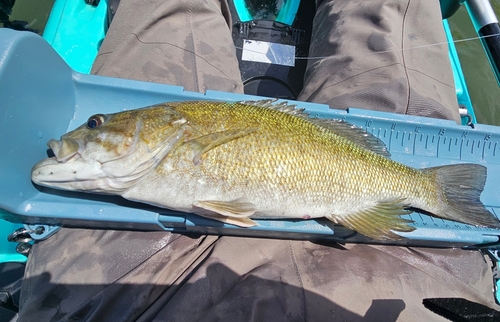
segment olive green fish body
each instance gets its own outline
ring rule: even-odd
[[[400,237],[392,232],[414,230],[400,215],[408,213],[407,207],[419,208],[441,217],[476,224],[498,226],[498,221],[484,207],[478,199],[486,178],[485,168],[478,165],[455,165],[420,170],[411,168],[387,158],[378,140],[344,122],[315,120],[283,103],[273,106],[266,102],[244,102],[232,103],[199,101],[193,102],[170,103],[140,110],[137,115],[129,114],[130,123],[121,142],[134,142],[121,163],[130,167],[133,162],[142,171],[132,172],[133,180],[125,176],[119,180],[107,177],[108,185],[122,187],[114,192],[126,198],[176,210],[191,212],[241,226],[250,226],[256,224],[249,218],[315,218],[324,217],[377,239],[393,239]],[[84,135],[82,131],[105,131],[107,124],[103,124],[100,129],[81,129],[79,133],[68,135],[73,140]],[[94,191],[105,192],[111,190],[101,183]],[[34,182],[50,185],[37,178],[36,165],[33,174]],[[459,185],[470,187],[471,193],[461,191]],[[155,118],[142,116],[153,112]],[[453,199],[457,199],[462,204],[457,206]],[[61,145],[74,146],[75,142]],[[449,178],[459,173],[459,178]],[[141,155],[132,157],[136,151]]]

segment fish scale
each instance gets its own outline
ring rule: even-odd
[[[403,189],[411,185],[399,183],[397,177],[405,177],[405,173],[383,173],[386,168],[399,169],[408,172],[410,169],[390,160],[360,148],[328,131],[306,120],[281,113],[271,109],[263,110],[255,106],[235,103],[237,104],[208,104],[201,108],[191,104],[175,104],[171,106],[185,116],[189,123],[203,129],[206,133],[241,126],[250,126],[259,123],[259,130],[245,137],[229,142],[206,153],[201,168],[207,176],[214,173],[212,164],[217,164],[217,173],[223,174],[215,179],[231,187],[244,184],[247,189],[263,188],[269,191],[279,191],[282,195],[280,202],[287,202],[291,198],[302,200],[313,199],[313,203],[321,203],[318,208],[329,208],[332,203],[338,204],[336,208],[349,207],[345,203],[355,203],[361,196],[361,190],[370,187],[369,193],[377,197],[381,193],[387,198],[399,197],[405,194]],[[242,169],[242,164],[246,164],[254,171],[245,171],[246,177],[237,176],[234,169]],[[274,170],[280,166],[288,168],[287,174],[281,178]],[[368,162],[371,166],[359,166],[362,161]],[[314,170],[322,174],[314,177]],[[206,115],[216,115],[218,118],[211,118]],[[373,170],[378,164],[381,170]],[[262,182],[267,184],[262,188]],[[249,179],[248,174],[253,174]]]
[[[89,121],[90,127],[84,125],[51,144],[57,159],[58,151],[64,151],[65,159],[41,161],[32,171],[33,182],[57,188],[93,192],[116,193],[128,199],[180,211],[191,212],[220,221],[245,227],[256,225],[252,218],[313,218],[324,217],[375,239],[401,239],[394,231],[406,232],[415,229],[399,216],[408,213],[407,207],[419,208],[436,216],[473,224],[500,227],[499,221],[487,211],[479,200],[486,178],[486,168],[475,164],[460,164],[417,170],[391,160],[384,146],[378,139],[345,122],[312,119],[301,111],[282,103],[273,105],[270,101],[246,102],[231,102],[190,101],[160,104],[152,107],[102,116],[102,124]],[[111,133],[115,141],[94,142],[97,134],[105,137]],[[90,166],[90,156],[101,162],[104,173],[99,173],[100,168]],[[118,137],[120,148],[115,153],[105,146],[114,143]],[[78,173],[78,180],[71,180],[71,171]],[[86,155],[85,148],[92,146],[92,155]],[[126,147],[120,143],[128,141],[136,142]],[[100,180],[93,185],[93,180],[97,173]],[[91,175],[84,179],[87,170]],[[464,190],[462,184],[471,188]]]

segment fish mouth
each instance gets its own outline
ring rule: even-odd
[[[45,158],[33,166],[31,173],[31,180],[36,184],[43,186],[73,190],[75,189],[70,185],[78,185],[78,182],[83,182],[102,179],[102,172],[100,168],[100,164],[96,162],[89,164],[81,161],[81,159],[77,157],[78,153],[71,153],[71,156],[64,161],[70,160],[70,162],[60,162],[57,157]]]
[[[54,157],[45,158],[33,166],[31,174],[31,178],[34,183],[44,186],[57,187],[64,183],[75,181],[80,181],[95,177],[100,177],[99,163],[89,164],[82,162],[79,152],[79,143],[75,140],[63,136],[60,141],[52,139],[47,143],[48,147],[52,150]]]
[[[79,145],[77,141],[66,137],[62,137],[60,141],[55,140],[51,138],[47,144],[50,148],[54,154],[57,161],[60,162],[66,162],[73,157],[78,154],[79,149]]]

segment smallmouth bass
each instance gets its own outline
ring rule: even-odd
[[[375,239],[384,240],[401,239],[395,232],[407,232],[416,229],[400,216],[409,213],[408,208],[418,208],[439,217],[481,226],[500,227],[500,221],[487,210],[479,199],[486,180],[486,167],[475,164],[457,164],[418,170],[391,160],[382,142],[364,131],[344,121],[315,119],[285,103],[273,104],[271,100],[252,102],[219,102],[205,101],[173,102],[108,115],[98,114],[90,117],[86,123],[61,137],[60,141],[50,140],[48,144],[55,156],[41,161],[32,168],[32,181],[39,185],[68,190],[119,195],[127,199],[179,211],[190,212],[245,228],[255,224],[252,218],[306,219],[323,217]]]

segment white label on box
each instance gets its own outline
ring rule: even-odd
[[[290,66],[295,66],[295,47],[290,45],[286,45],[268,42],[260,41],[248,40],[244,40],[242,56],[242,60],[247,61],[251,61],[281,65]]]

